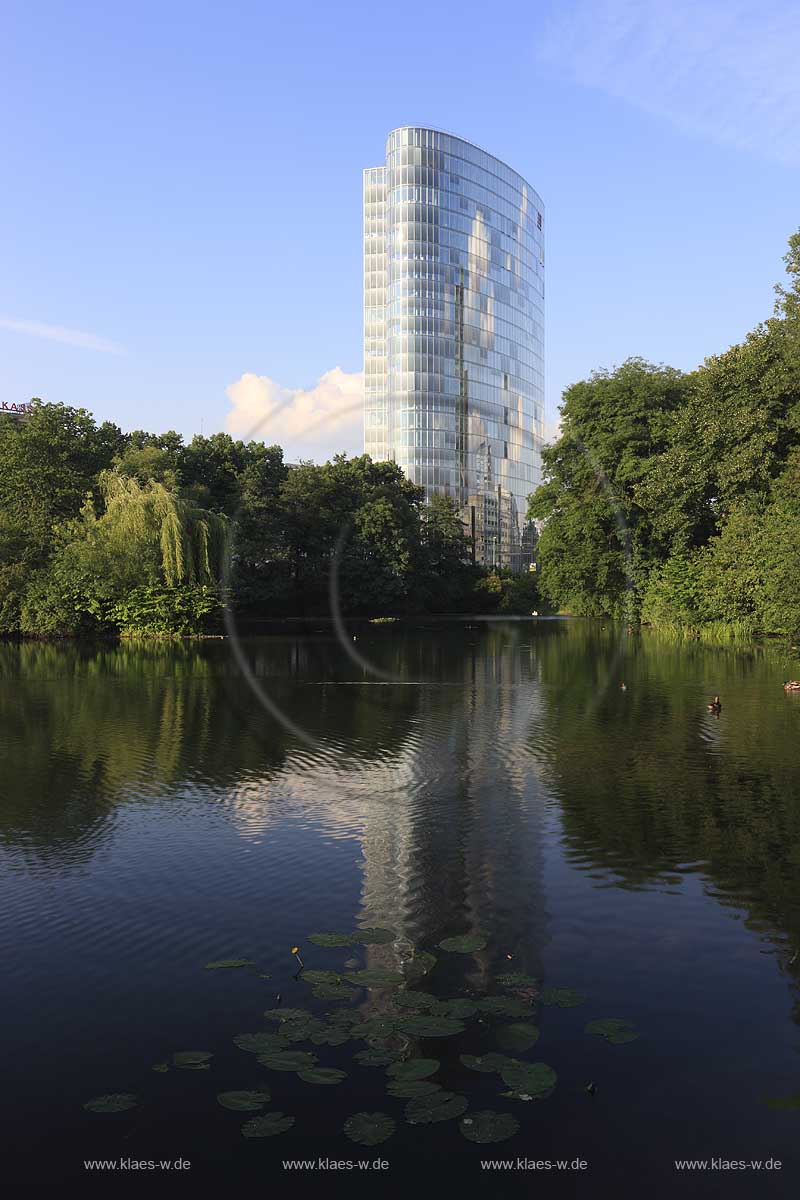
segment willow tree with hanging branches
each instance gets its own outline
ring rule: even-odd
[[[56,529],[57,550],[30,590],[22,615],[23,630],[42,633],[77,633],[108,625],[130,632],[193,633],[203,617],[219,606],[219,585],[227,543],[227,518],[202,508],[175,488],[154,479],[144,482],[108,469],[97,478],[102,507],[100,514],[92,495],[87,496],[79,517]]]

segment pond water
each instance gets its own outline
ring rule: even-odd
[[[357,642],[340,644],[326,627],[243,640],[237,658],[229,640],[164,646],[0,645],[0,960],[3,964],[5,1164],[19,1154],[31,1183],[84,1179],[84,1160],[189,1161],[191,1177],[290,1187],[283,1159],[386,1160],[382,1175],[425,1182],[436,1171],[500,1195],[521,1192],[779,1195],[796,1188],[800,1113],[800,696],[785,695],[781,682],[800,671],[789,650],[679,643],[582,621],[474,621],[360,627]],[[433,1122],[408,1123],[413,1097],[386,1094],[392,1073],[354,1058],[371,1047],[387,1057],[438,1059],[432,1082],[455,1096]],[[295,946],[307,971],[384,970],[410,979],[370,988],[334,981],[322,997],[297,969]],[[315,1083],[276,1066],[276,1042],[347,1073],[339,1083]],[[362,1111],[385,1113],[397,1126],[387,1141],[365,1146],[343,1136],[345,1120]],[[534,1071],[475,1071],[461,1059],[491,1052],[551,1067],[558,1079]],[[481,1110],[513,1115],[520,1130],[503,1142],[475,1144]],[[494,1172],[488,1183],[480,1159],[586,1161],[571,1173],[541,1166]],[[233,1111],[216,1100],[223,1091],[261,1088],[272,1094],[262,1110]],[[276,1137],[244,1138],[243,1123],[278,1110],[295,1122]],[[136,1107],[116,1113],[89,1112],[86,1102],[117,1092],[136,1096]],[[583,1031],[588,1022],[617,1018],[636,1036],[615,1042]],[[746,1160],[748,1168],[677,1173],[674,1160]],[[388,929],[340,947],[317,946],[309,934]],[[272,1008],[307,1010],[325,1023],[303,1027],[263,1016]],[[237,1034],[261,1032],[270,1060],[234,1045]],[[213,1055],[198,1071],[174,1065],[172,1054],[194,1050]],[[482,948],[466,953],[439,948],[441,940],[469,933]],[[337,1045],[316,1043],[309,1033],[345,1029]],[[210,962],[240,958],[254,965],[206,970]],[[398,998],[408,989],[426,994],[413,1007]],[[723,699],[719,716],[705,708],[715,692]],[[314,1184],[332,1187],[331,1174],[317,1169]],[[784,1164],[755,1172],[751,1160]]]

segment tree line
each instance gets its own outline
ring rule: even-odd
[[[528,612],[545,607],[584,616],[602,616],[695,632],[800,635],[800,231],[784,256],[789,284],[778,286],[774,314],[731,348],[689,373],[631,357],[614,371],[598,371],[564,392],[559,439],[543,452],[543,483],[530,498],[528,516],[540,526],[536,576],[486,570],[471,563],[470,542],[452,500],[438,495],[429,503],[394,463],[337,455],[329,463],[287,466],[281,448],[218,434],[185,442],[177,433],[124,432],[110,421],[98,425],[86,410],[32,400],[23,418],[0,414],[0,633],[56,636],[103,633],[181,635],[212,629],[226,604],[243,619],[330,614],[332,586],[343,614],[370,616],[455,612]]]
[[[778,286],[774,313],[737,344],[687,373],[632,357],[616,370],[598,372],[563,393],[560,438],[543,452],[543,483],[530,498],[529,515],[543,527],[538,549],[543,597],[557,609],[581,615],[601,615],[704,633],[800,635],[800,231],[791,237],[785,259],[789,284]]]
[[[241,619],[330,614],[332,585],[341,613],[370,616],[447,612],[530,612],[537,602],[534,580],[472,565],[470,542],[452,501],[442,496],[425,505],[423,490],[409,482],[395,464],[339,455],[326,464],[286,465],[281,447],[233,440],[228,434],[194,437],[187,445],[179,434],[124,433],[113,423],[97,424],[87,411],[33,399],[24,420],[0,417],[0,633],[48,636],[120,633],[127,635],[188,635],[218,627],[222,607],[228,605]]]

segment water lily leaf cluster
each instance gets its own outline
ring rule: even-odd
[[[630,1022],[617,1018],[604,1018],[590,1021],[585,1025],[584,1030],[587,1034],[598,1036],[603,1038],[612,1044],[622,1044],[631,1042],[637,1039],[640,1035]]]

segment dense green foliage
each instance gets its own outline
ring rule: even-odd
[[[422,490],[409,482],[395,464],[340,456],[323,465],[285,466],[280,447],[235,441],[224,433],[186,443],[174,431],[158,437],[139,431],[127,435],[108,423],[97,428],[88,412],[34,401],[28,419],[0,418],[0,631],[49,636],[117,632],[127,635],[189,635],[213,628],[225,603],[247,618],[343,613],[373,616],[417,612],[477,611],[528,612],[538,603],[534,581],[474,568],[464,528],[451,502],[442,496],[424,505]]]
[[[800,632],[800,232],[791,237],[786,262],[790,285],[779,288],[775,314],[727,352],[710,358],[694,373],[686,374],[631,358],[614,372],[600,372],[564,392],[560,439],[543,453],[545,481],[531,498],[529,515],[544,522],[538,555],[543,572],[542,591],[554,606],[581,615],[605,615],[697,630],[718,625],[793,636]]]

